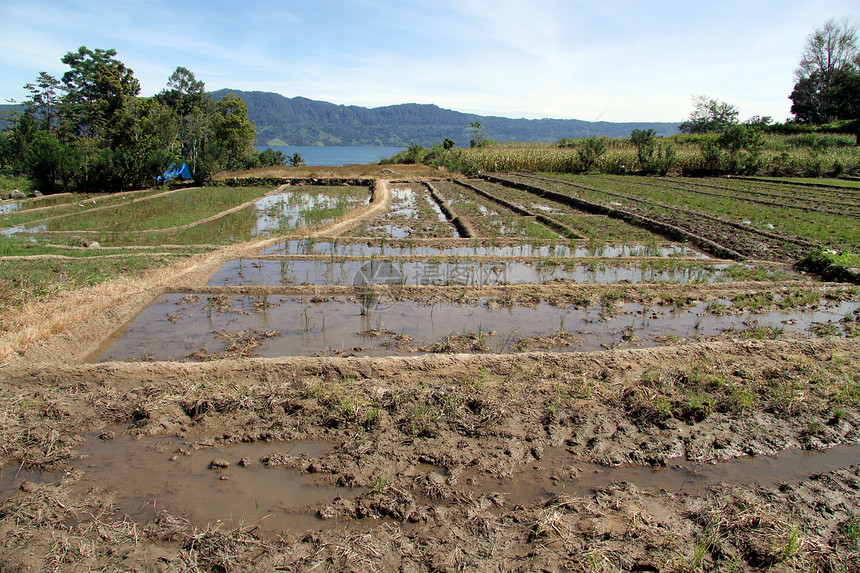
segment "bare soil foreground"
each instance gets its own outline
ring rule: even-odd
[[[302,328],[302,316],[254,335],[256,345],[242,346],[235,332],[222,353],[190,346],[175,360],[86,361],[109,339],[164,293],[186,294],[203,322],[239,314],[205,301],[226,295],[260,297],[264,313],[269,295],[313,296],[316,304],[354,304],[357,317],[373,316],[361,287],[313,284],[212,286],[209,278],[231,260],[259,256],[290,262],[300,258],[277,236],[223,247],[130,280],[82,289],[24,309],[15,329],[4,334],[0,372],[0,571],[860,571],[860,428],[860,338],[856,337],[857,312],[803,334],[753,325],[712,335],[668,336],[648,347],[623,332],[603,351],[577,351],[574,326],[554,323],[513,350],[496,351],[480,328],[460,330],[421,348],[376,324],[363,337],[392,336],[389,355],[368,354],[366,349],[265,358],[254,351],[289,328]],[[576,283],[566,278],[519,285],[416,284],[370,293],[374,298],[483,300],[494,309],[543,304],[559,308],[601,308],[584,321],[609,323],[630,303],[670,310],[708,304],[701,318],[735,312],[810,312],[817,304],[857,304],[857,287],[798,276],[786,279],[684,284]],[[390,193],[393,188],[423,189],[421,182],[377,182],[372,201],[343,219],[291,238],[379,246],[379,232],[401,231],[419,247],[474,246],[474,250],[518,244],[504,233],[518,225],[492,202],[470,216],[454,199],[469,188],[440,183],[432,194]],[[617,221],[518,203],[517,209],[551,213],[552,246],[590,228],[623,232]],[[514,259],[545,266],[547,256],[492,252],[486,260],[498,264]],[[438,263],[449,255],[403,255],[402,260]],[[323,335],[304,315],[306,336]],[[633,240],[656,245],[639,227]],[[434,214],[431,199],[443,203],[448,213]],[[571,239],[570,248],[591,248],[584,239]],[[467,240],[455,238],[482,228],[485,232]]]

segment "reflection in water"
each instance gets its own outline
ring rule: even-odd
[[[118,511],[139,521],[152,520],[162,509],[185,517],[196,526],[219,523],[232,527],[252,525],[265,532],[283,533],[337,526],[336,522],[317,519],[318,506],[330,503],[337,497],[352,498],[367,490],[331,486],[300,470],[313,460],[325,457],[334,447],[324,442],[304,441],[236,444],[228,446],[196,448],[176,437],[134,439],[118,430],[116,438],[105,442],[91,435],[79,449],[82,459],[72,465],[84,474],[72,487],[80,495],[96,487],[114,493]],[[500,493],[508,504],[534,505],[560,494],[586,496],[612,483],[627,482],[642,490],[704,495],[717,484],[772,487],[782,483],[797,483],[811,476],[860,464],[860,446],[844,445],[821,451],[786,450],[774,456],[745,457],[715,464],[699,464],[675,458],[666,467],[654,468],[630,465],[611,467],[582,462],[564,448],[544,448],[539,459],[515,468],[513,477],[499,478],[470,468],[459,474],[450,487],[473,500],[484,494]],[[6,499],[24,481],[43,482],[59,480],[61,474],[20,471],[13,467],[0,470],[0,499]],[[403,475],[418,475],[435,472],[444,476],[446,469],[419,463]],[[434,504],[446,502],[423,500]]]
[[[667,259],[664,265],[647,262],[628,261],[623,265],[609,265],[596,263],[578,264],[563,264],[557,261],[528,263],[515,261],[495,262],[478,262],[466,261],[456,262],[398,261],[394,260],[390,263],[398,269],[404,285],[493,285],[543,283],[558,279],[572,280],[577,283],[604,284],[621,282],[638,283],[672,283],[679,284],[731,282],[735,274],[724,272],[738,264],[683,263],[677,264]],[[356,274],[367,261],[351,261],[265,260],[243,259],[229,262],[212,276],[208,284],[219,286],[275,286],[284,284],[349,285]],[[790,275],[789,271],[780,270],[781,274]]]
[[[378,242],[339,243],[325,242],[316,242],[312,240],[290,240],[266,249],[259,254],[263,256],[320,254],[338,256],[436,255],[491,256],[524,257],[598,257],[678,256],[704,258],[708,257],[694,249],[681,245],[658,246],[634,245],[569,246],[560,244],[555,246],[524,244],[513,246],[488,246],[478,245],[463,247],[434,247],[422,245],[387,244],[380,246]]]
[[[745,457],[715,464],[698,464],[682,459],[671,460],[667,467],[653,468],[631,465],[612,467],[579,462],[563,448],[546,448],[540,461],[529,464],[529,469],[508,479],[496,479],[473,471],[464,473],[460,479],[471,478],[472,488],[484,493],[493,491],[504,492],[509,503],[529,505],[541,502],[554,495],[563,494],[585,496],[612,483],[627,482],[645,490],[704,495],[717,484],[775,486],[783,482],[799,482],[813,475],[848,467],[860,462],[860,446],[844,445],[821,451],[786,450],[775,456]]]
[[[127,434],[120,434],[113,440],[107,441],[91,438],[78,451],[84,458],[73,466],[84,471],[84,477],[74,486],[81,492],[97,487],[116,492],[120,511],[140,520],[153,519],[157,511],[166,509],[198,523],[221,521],[230,526],[253,523],[268,531],[297,530],[321,527],[323,523],[313,515],[313,506],[331,502],[336,496],[351,497],[361,491],[317,483],[313,476],[283,465],[283,460],[301,465],[301,459],[318,458],[332,448],[330,444],[308,441],[239,444],[230,446],[194,449],[178,438],[146,438],[135,440]],[[230,465],[224,468],[213,468],[212,460],[223,460]],[[274,460],[273,468],[260,461],[268,458]]]
[[[478,333],[492,352],[517,351],[520,339],[568,334],[565,339],[554,342],[556,350],[592,351],[612,347],[644,347],[660,345],[666,341],[712,337],[728,329],[773,328],[780,332],[806,336],[813,323],[829,323],[838,327],[840,319],[858,310],[858,302],[845,302],[822,305],[817,310],[715,315],[708,313],[706,302],[682,308],[627,303],[619,311],[609,312],[601,303],[587,308],[561,307],[542,302],[532,307],[504,305],[493,299],[468,299],[431,304],[422,301],[381,298],[358,287],[354,300],[285,296],[226,296],[167,294],[141,312],[128,327],[108,339],[90,359],[98,361],[141,359],[169,360],[198,358],[220,352],[255,335],[259,344],[253,348],[253,354],[268,357],[341,354],[378,355],[415,352],[415,348],[398,349],[396,342],[410,336],[413,346],[426,345],[454,335]],[[719,301],[728,309],[731,301]],[[275,331],[277,336],[261,336]]]

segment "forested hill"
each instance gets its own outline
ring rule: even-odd
[[[288,98],[276,93],[224,89],[211,93],[217,100],[229,93],[234,93],[247,103],[249,119],[255,124],[258,131],[257,143],[261,145],[282,145],[408,146],[413,142],[429,147],[448,137],[454,139],[458,145],[468,145],[474,133],[470,127],[473,122],[480,122],[486,136],[499,142],[516,141],[533,141],[554,142],[561,139],[594,136],[628,136],[633,129],[654,129],[660,136],[677,133],[678,123],[620,123],[549,119],[529,120],[467,114],[441,108],[431,104],[405,104],[374,108],[339,105],[300,97]]]

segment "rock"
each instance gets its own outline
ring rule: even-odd
[[[210,469],[222,469],[227,468],[231,466],[231,462],[222,458],[216,458],[210,461]]]
[[[107,441],[115,439],[116,435],[115,432],[108,430],[104,430],[99,436],[100,439]]]
[[[96,241],[92,241],[87,245],[89,249],[90,248],[100,248],[100,244]]]
[[[39,490],[37,485],[33,483],[28,481],[23,481],[20,486],[20,490],[29,493],[33,493]]]
[[[15,189],[10,192],[9,199],[25,199],[26,195],[18,189]]]
[[[43,195],[43,193],[42,192],[38,190],[34,190],[33,192],[33,196],[36,197],[42,197]]]

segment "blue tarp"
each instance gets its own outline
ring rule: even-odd
[[[190,169],[186,163],[184,163],[178,166],[174,163],[169,166],[162,176],[162,181],[169,181],[176,178],[184,180],[187,179],[193,179],[193,177]]]

